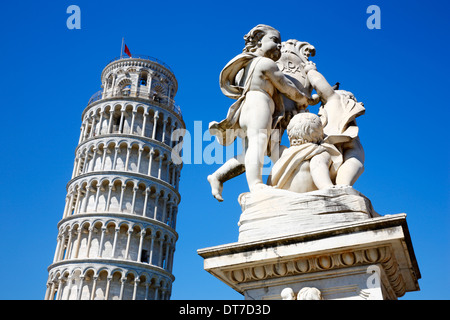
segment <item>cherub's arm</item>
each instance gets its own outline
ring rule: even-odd
[[[264,59],[262,69],[264,74],[279,91],[284,94],[290,99],[296,102],[305,109],[309,104],[314,104],[314,100],[304,94],[295,86],[293,82],[286,77],[279,69],[275,62],[269,59]]]
[[[332,181],[331,181],[329,169],[331,161],[331,158],[328,152],[322,152],[322,153],[313,157],[310,161],[310,170],[312,178],[315,184],[319,190],[332,187],[333,185]]]
[[[323,101],[324,101],[325,104],[335,93],[334,89],[332,87],[323,76],[321,73],[320,73],[315,69],[310,69],[307,73],[307,77],[312,86]]]

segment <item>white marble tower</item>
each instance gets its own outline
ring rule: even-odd
[[[173,99],[177,91],[177,80],[169,67],[155,58],[140,56],[129,58],[118,58],[110,62],[101,73],[102,90],[93,95],[83,113],[80,137],[75,152],[75,159],[72,177],[67,185],[66,204],[62,219],[58,224],[57,246],[53,262],[48,268],[49,274],[45,299],[50,300],[116,300],[161,300],[170,298],[174,278],[172,270],[175,247],[178,236],[175,230],[178,205],[180,201],[178,190],[181,165],[172,155],[172,149],[179,143],[171,138],[176,129],[186,129],[180,110]]]

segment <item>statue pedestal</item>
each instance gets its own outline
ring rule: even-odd
[[[364,220],[380,216],[373,208],[370,200],[362,194],[350,186],[340,186],[327,189],[303,193],[298,193],[280,189],[270,188],[251,193],[244,193],[239,196],[239,202],[243,211],[240,217],[239,226],[239,242],[258,240],[306,232]]]
[[[334,226],[281,236],[237,242],[198,250],[198,254],[204,258],[204,269],[243,295],[249,300],[281,299],[281,291],[286,288],[291,288],[295,295],[305,286],[319,289],[324,300],[345,299],[397,299],[409,291],[419,291],[418,280],[421,276],[414,253],[406,221],[406,214],[397,214],[352,221],[347,223],[341,222]]]

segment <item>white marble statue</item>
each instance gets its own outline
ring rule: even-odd
[[[323,300],[323,298],[320,290],[314,287],[303,287],[299,292],[297,296],[297,300]]]
[[[315,113],[305,113],[296,114],[291,120],[288,126],[287,131],[290,143],[290,147],[283,152],[279,160],[273,165],[271,173],[268,180],[268,184],[277,188],[301,193],[334,187],[332,179],[336,176],[336,172],[342,163],[342,156],[338,149],[332,144],[323,143],[324,136],[322,123],[320,118]]]
[[[342,90],[335,90],[317,70],[314,64],[310,62],[303,67],[309,82],[316,91],[322,102],[319,112],[320,118],[314,114],[300,113],[293,117],[288,126],[288,134],[291,147],[282,152],[280,159],[274,165],[267,183],[278,188],[298,192],[306,192],[333,187],[334,185],[345,186],[352,186],[364,170],[364,152],[358,136],[358,129],[355,118],[365,113],[364,105],[358,102],[352,93]],[[330,172],[324,171],[327,166]]]
[[[358,129],[355,119],[366,112],[363,103],[357,101],[352,93],[342,90],[335,90],[317,70],[313,63],[308,63],[305,67],[305,71],[308,79],[312,86],[316,91],[322,102],[319,112],[324,128],[325,142],[335,145],[340,151],[344,157],[342,166],[338,170],[334,184],[352,186],[364,170],[364,151],[358,136]]]
[[[299,291],[297,295],[296,296],[292,288],[288,287],[286,287],[281,291],[280,295],[282,300],[324,300],[323,298],[320,290],[314,287],[304,287]]]
[[[354,119],[365,112],[363,104],[358,102],[350,92],[338,90],[338,85],[330,86],[326,79],[318,72],[315,64],[309,61],[309,56],[316,54],[314,47],[308,43],[292,40],[284,41],[281,52],[281,41],[279,31],[267,25],[258,25],[245,35],[245,47],[242,54],[238,55],[225,66],[220,75],[220,84],[222,92],[227,96],[237,100],[229,109],[226,118],[220,122],[211,122],[209,127],[211,134],[216,135],[220,144],[227,146],[232,143],[238,136],[242,139],[243,153],[229,160],[212,174],[208,178],[213,196],[219,201],[223,201],[222,192],[224,182],[245,172],[250,193],[271,186],[297,192],[307,192],[330,187],[334,185],[352,186],[364,170],[364,151],[358,137],[358,128]],[[323,125],[323,138],[318,142],[308,141],[308,145],[291,149],[280,145],[281,137],[293,116],[306,110],[307,106],[316,104],[322,102],[318,114]],[[265,155],[269,156],[274,164],[271,175],[265,185],[262,180],[262,168]],[[329,166],[329,174],[324,174],[325,161]],[[305,155],[308,150],[312,152],[311,156]],[[313,156],[320,149],[321,155]],[[311,97],[313,88],[317,93]],[[291,163],[289,157],[293,157],[295,161]],[[338,154],[342,156],[340,160]]]
[[[213,174],[207,177],[212,189],[213,194],[220,202],[222,199],[221,194],[223,177],[237,170],[241,173],[245,169],[248,186],[251,192],[268,186],[262,181],[262,168],[265,155],[278,157],[280,155],[272,152],[274,147],[278,147],[281,137],[274,139],[270,136],[278,128],[285,112],[281,93],[297,103],[299,109],[304,109],[310,104],[314,104],[318,102],[302,92],[280,71],[275,61],[281,57],[281,42],[280,33],[275,29],[266,25],[257,25],[245,37],[245,46],[243,52],[230,61],[223,69],[220,76],[220,84],[222,92],[227,96],[237,100],[229,109],[226,118],[220,122],[210,122],[210,132],[218,137],[219,142],[223,145],[230,145],[238,134],[243,140],[243,154],[229,160]]]
[[[289,287],[287,287],[283,289],[280,294],[282,300],[295,300],[295,295],[293,289]]]

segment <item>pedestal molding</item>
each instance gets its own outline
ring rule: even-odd
[[[408,291],[414,291],[419,290],[418,280],[420,275],[406,224],[406,214],[398,214],[375,218],[359,222],[288,236],[243,243],[239,242],[197,250],[204,259],[204,269],[237,291],[245,295],[249,288],[264,288],[268,286],[280,286],[283,281],[287,283],[291,282],[293,278],[308,278],[308,274],[320,277],[322,273],[324,279],[330,278],[324,275],[333,272],[344,274],[352,268],[360,268],[360,277],[366,278],[370,277],[369,266],[377,265],[383,275],[383,286],[379,288],[391,299],[395,299],[402,296]]]

